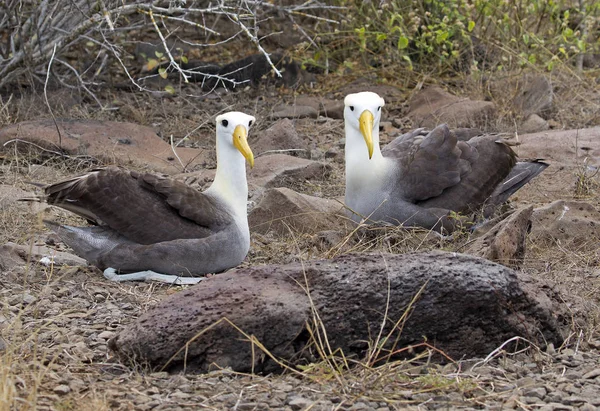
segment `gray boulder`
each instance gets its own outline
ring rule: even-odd
[[[177,148],[177,154],[181,163],[177,159],[170,144],[161,139],[152,128],[131,123],[93,120],[59,120],[55,123],[52,119],[18,123],[0,129],[0,145],[5,145],[13,150],[15,146],[23,150],[38,146],[55,153],[59,152],[74,156],[80,156],[84,159],[91,157],[103,162],[121,165],[142,167],[161,172],[170,173],[178,172],[183,168],[191,169],[202,164],[206,161],[206,156],[203,151],[191,148]]]
[[[272,357],[294,364],[319,359],[309,331],[327,341],[325,352],[341,350],[347,358],[365,359],[369,348],[381,343],[383,347],[381,357],[391,351],[411,346],[416,350],[425,340],[454,359],[478,357],[489,353],[512,337],[521,336],[544,347],[547,343],[562,344],[564,330],[557,318],[569,318],[565,309],[547,286],[505,267],[480,258],[455,253],[433,252],[400,255],[386,254],[347,255],[329,260],[315,260],[285,265],[266,265],[237,270],[209,278],[196,286],[168,297],[121,330],[108,344],[123,361],[133,361],[169,370],[207,371],[214,367],[229,367],[237,371],[271,372],[280,369]]]
[[[251,189],[255,186],[266,188],[287,186],[301,183],[306,180],[313,181],[322,181],[328,178],[332,170],[332,165],[323,162],[315,161],[282,154],[273,154],[256,159],[255,167],[248,172],[248,181]]]
[[[251,231],[263,234],[272,231],[281,235],[289,235],[289,230],[305,233],[315,233],[324,229],[340,228],[344,220],[343,203],[332,199],[326,199],[299,193],[287,188],[274,188],[268,190],[259,204],[249,213],[248,218]]]
[[[52,265],[59,266],[63,265],[76,266],[87,266],[87,261],[73,254],[66,252],[58,251],[44,245],[21,245],[10,242],[0,246],[0,271],[7,271],[18,266],[25,265],[28,261],[37,264],[42,264],[47,266]]]
[[[438,87],[430,87],[417,93],[409,102],[409,111],[408,116],[413,122],[415,127],[422,127],[433,128],[442,123],[447,123],[451,128],[472,127],[485,125],[496,117],[496,109],[494,103],[487,101],[479,101],[455,96]]]
[[[513,101],[514,110],[523,118],[527,118],[533,114],[540,114],[548,110],[552,107],[553,99],[553,88],[551,83],[545,76],[535,75],[526,75],[517,81],[516,86],[518,92]]]
[[[521,133],[533,133],[543,131],[549,129],[549,123],[538,115],[536,114],[530,114],[518,127],[518,131]]]
[[[504,265],[509,267],[516,268],[522,265],[525,256],[527,235],[531,227],[531,218],[533,211],[533,205],[516,211],[512,215],[505,219],[499,218],[499,222],[495,219],[485,224],[486,228],[482,227],[477,229],[474,233],[474,240],[467,247],[464,251],[467,254],[478,256]]]
[[[291,154],[306,158],[310,157],[310,151],[308,143],[297,134],[293,121],[286,119],[282,119],[275,122],[273,125],[263,132],[258,134],[257,138],[251,142],[253,152],[258,155],[270,152],[275,152],[283,150],[290,150],[289,154]]]
[[[536,208],[532,216],[532,229],[530,237],[535,243],[551,246],[558,244],[567,249],[576,249],[579,253],[585,250],[596,251],[600,240],[600,212],[592,205],[587,202],[558,200],[540,208]]]

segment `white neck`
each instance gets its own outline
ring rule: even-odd
[[[346,127],[345,159],[346,163],[346,179],[345,202],[350,209],[364,216],[371,214],[387,196],[385,188],[387,184],[390,171],[390,162],[382,156],[379,145],[379,137],[376,126],[373,135],[373,156],[369,159],[367,146],[360,131],[353,127]]]
[[[346,180],[348,184],[350,176],[357,176],[355,180],[370,179],[372,175],[377,173],[384,165],[384,159],[381,153],[379,142],[379,134],[378,127],[374,127],[372,136],[373,140],[373,154],[371,159],[369,159],[368,147],[360,131],[346,123],[345,161],[346,167]]]
[[[220,197],[230,205],[236,216],[245,218],[247,214],[247,208],[248,190],[246,174],[246,162],[243,156],[233,145],[229,144],[221,138],[217,138],[216,147],[217,167],[214,180],[207,192]]]

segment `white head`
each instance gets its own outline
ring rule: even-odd
[[[255,121],[255,117],[241,112],[228,112],[216,117],[217,150],[224,150],[228,153],[238,151],[244,157],[252,168],[254,164],[254,156],[248,144],[247,139],[249,129]]]
[[[366,144],[368,150],[369,160],[373,155],[373,149],[374,143],[379,145],[378,136],[379,124],[381,117],[381,110],[385,103],[383,99],[375,93],[371,92],[361,92],[347,95],[344,101],[345,107],[344,111],[347,145],[350,144],[354,145],[363,143],[361,142],[347,140],[362,136],[362,138]],[[377,138],[373,140],[374,135]]]

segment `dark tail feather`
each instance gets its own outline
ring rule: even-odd
[[[508,198],[549,166],[550,165],[540,160],[531,160],[533,161],[521,162],[517,162],[508,175],[496,188],[486,203],[484,211],[484,216],[489,217],[497,206],[508,200]]]

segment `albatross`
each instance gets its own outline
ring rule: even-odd
[[[52,205],[60,207],[85,218],[95,225],[86,227],[74,227],[46,221],[47,225],[78,255],[104,271],[105,277],[113,281],[154,280],[178,284],[195,284],[203,278],[194,276],[220,272],[240,264],[246,256],[251,244],[247,216],[248,190],[246,176],[246,161],[253,167],[254,157],[247,141],[248,130],[256,118],[241,112],[229,112],[216,117],[216,142],[217,168],[213,183],[206,191],[200,192],[181,182],[165,177],[113,167],[101,168],[75,178],[45,186],[43,199]]]
[[[482,135],[471,138],[460,138],[443,123],[429,132],[422,129],[417,129],[398,137],[381,149],[379,143],[379,126],[384,99],[372,91],[347,95],[344,102],[346,187],[345,203],[354,222],[381,223],[425,228],[441,232],[452,232],[460,221],[451,212],[462,214],[472,213],[482,210],[485,217],[489,216],[498,205],[546,168],[547,164],[537,160],[518,162],[516,155],[509,145],[493,135]]]

